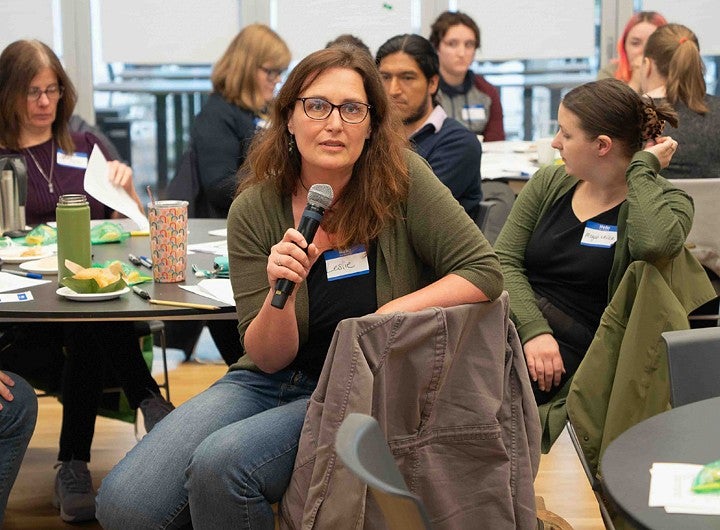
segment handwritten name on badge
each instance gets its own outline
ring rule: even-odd
[[[88,165],[88,153],[76,153],[68,154],[58,148],[56,159],[57,164],[63,166],[77,168],[82,169],[86,169]]]
[[[358,245],[348,250],[342,251],[330,250],[325,252],[325,257],[327,277],[328,281],[333,281],[370,273],[366,250],[364,245]]]
[[[610,248],[617,242],[617,226],[604,224],[593,222],[587,222],[581,241],[581,245],[585,246],[605,248]]]

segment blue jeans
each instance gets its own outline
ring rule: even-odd
[[[35,427],[38,410],[37,398],[33,389],[24,379],[10,372],[4,372],[13,379],[15,385],[9,388],[13,396],[13,401],[7,401],[1,398],[2,410],[0,410],[0,528],[2,525],[5,509],[11,488],[16,478],[25,452]]]
[[[130,451],[103,481],[96,500],[96,517],[104,529],[186,528],[201,528],[274,529],[274,519],[271,504],[280,500],[290,481],[308,399],[318,382],[298,372],[286,370],[271,375],[239,370],[227,374],[208,389],[179,407],[164,419]]]

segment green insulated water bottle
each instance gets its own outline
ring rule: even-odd
[[[91,266],[90,210],[89,204],[86,196],[79,194],[60,195],[56,210],[57,232],[58,274],[59,283],[63,286],[63,278],[73,275],[64,264],[66,259],[86,268]]]

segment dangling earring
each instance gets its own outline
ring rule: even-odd
[[[293,155],[295,148],[295,140],[294,135],[290,134],[288,145],[288,150],[289,154]]]

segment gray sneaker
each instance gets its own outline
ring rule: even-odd
[[[95,520],[95,499],[96,493],[92,484],[92,479],[86,462],[75,460],[67,462],[60,462],[53,467],[59,469],[56,476],[53,505],[60,510],[60,516],[63,521],[74,523]]]
[[[139,407],[143,415],[145,428],[146,432],[150,432],[154,427],[158,423],[174,409],[174,405],[166,400],[162,396],[153,393],[152,397],[144,399],[140,404]]]

